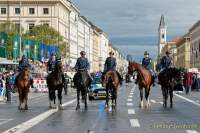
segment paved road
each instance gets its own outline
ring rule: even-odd
[[[17,131],[31,133],[57,133],[55,132],[64,133],[141,133],[161,133],[159,132],[166,133],[170,132],[175,133],[195,133],[200,132],[200,105],[197,100],[200,100],[200,92],[193,92],[187,96],[184,94],[178,95],[174,95],[174,108],[172,109],[168,108],[163,110],[162,103],[162,97],[160,87],[156,86],[152,88],[150,99],[151,99],[151,107],[148,109],[141,109],[138,107],[139,103],[139,94],[137,86],[131,84],[122,86],[119,93],[117,111],[108,111],[108,112],[104,110],[104,101],[90,101],[88,110],[86,112],[83,108],[79,111],[75,111],[76,104],[75,97],[73,93],[69,96],[64,96],[64,101],[65,105],[64,110],[60,111],[57,110],[53,112],[50,110],[48,110],[48,99],[47,95],[41,94],[33,95],[30,101],[30,111],[21,112],[17,110],[17,103],[13,101],[11,104],[0,104],[0,121],[0,133],[8,129],[13,132]]]

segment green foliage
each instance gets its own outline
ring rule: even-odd
[[[43,43],[49,45],[53,45],[58,44],[59,50],[59,55],[66,56],[66,51],[67,51],[66,47],[68,46],[66,42],[64,42],[64,37],[60,35],[60,33],[53,28],[48,26],[49,25],[37,25],[30,31],[25,32],[27,33],[22,34],[22,38],[22,39],[27,38],[28,38],[33,41],[37,41],[39,43]],[[19,35],[20,33],[19,28],[19,24],[18,26],[9,21],[4,22],[6,23],[1,23],[0,26],[0,32],[6,32],[8,35],[7,46],[6,44],[7,58],[9,59],[13,59],[13,43],[14,35]],[[34,46],[32,45],[30,47],[31,54],[32,53],[34,52]],[[23,27],[22,29],[22,33],[23,33]],[[36,53],[39,54],[39,51]],[[32,55],[31,55],[32,57],[34,56]],[[39,47],[38,45],[37,47]]]

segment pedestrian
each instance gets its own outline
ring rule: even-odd
[[[6,94],[7,102],[11,102],[11,88],[10,77],[9,73],[6,73],[6,80],[5,84],[6,88]]]

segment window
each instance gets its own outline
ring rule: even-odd
[[[6,8],[1,8],[1,14],[6,14]]]
[[[30,31],[34,28],[35,24],[34,23],[30,23],[29,26],[29,31]]]
[[[49,26],[49,24],[47,23],[42,24],[45,26]]]
[[[18,14],[19,16],[20,12],[20,8],[15,8],[15,14]]]
[[[33,8],[29,8],[29,14],[35,14],[35,9]]]
[[[15,29],[18,31],[16,32],[20,32],[20,24],[19,23],[15,23]]]
[[[162,39],[166,38],[165,37],[163,33],[162,35]]]
[[[49,14],[49,8],[43,8],[43,14]]]

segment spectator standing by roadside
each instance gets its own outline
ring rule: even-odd
[[[9,73],[6,73],[6,83],[5,81],[6,88],[6,92],[7,102],[11,102],[11,88],[10,77]]]

